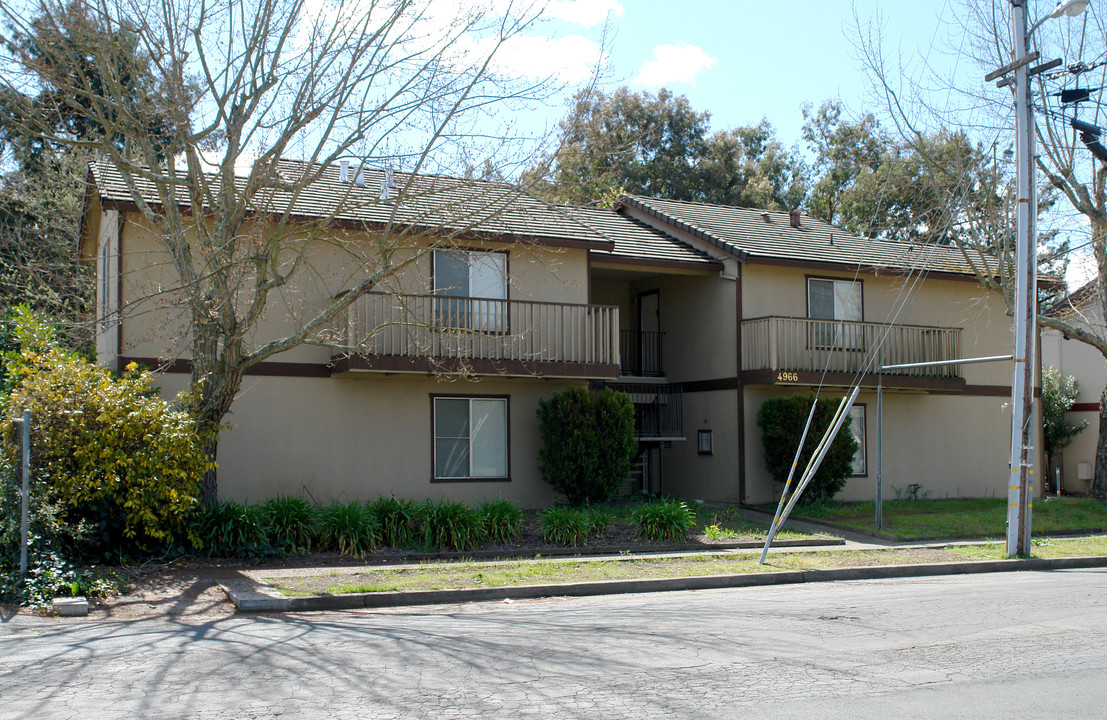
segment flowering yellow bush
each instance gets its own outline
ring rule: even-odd
[[[97,554],[133,555],[194,541],[189,522],[197,508],[198,487],[206,462],[190,417],[154,393],[150,374],[131,364],[120,378],[96,364],[46,343],[24,343],[17,363],[7,363],[9,394],[5,399],[2,431],[12,433],[12,420],[26,408],[32,411],[32,478],[36,484],[45,484],[45,495],[61,502],[73,520],[88,520],[99,532]]]

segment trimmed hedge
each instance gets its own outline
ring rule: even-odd
[[[572,387],[539,402],[538,414],[541,445],[539,452],[540,469],[544,480],[566,497],[569,503],[574,505],[603,502],[609,499],[627,476],[638,449],[635,433],[635,411],[628,394],[607,388],[596,393],[579,387]]]
[[[766,468],[777,482],[785,482],[794,459],[798,444],[815,398],[811,395],[798,395],[790,397],[771,398],[763,402],[758,413],[757,422],[762,431],[762,439]],[[851,420],[848,416],[800,500],[804,504],[830,500],[844,485],[853,468],[853,459],[857,449],[857,442],[850,431]],[[799,481],[799,475],[804,469],[829,425],[842,398],[820,398],[800,456],[794,480]]]

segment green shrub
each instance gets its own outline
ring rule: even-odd
[[[32,412],[33,478],[38,498],[61,507],[61,521],[75,526],[87,522],[92,532],[85,534],[78,550],[84,554],[120,558],[172,550],[196,542],[191,535],[191,520],[197,508],[198,483],[207,465],[191,419],[152,392],[152,376],[132,364],[121,377],[114,377],[108,370],[57,347],[39,319],[20,310],[12,327],[20,350],[4,354],[5,383],[11,390],[0,402],[3,415],[0,431],[10,437],[13,431],[12,418],[28,408]],[[5,443],[10,463],[14,463],[15,444]]]
[[[358,555],[373,551],[380,542],[380,527],[371,510],[360,502],[354,501],[343,503],[335,501],[320,511],[320,547],[324,550],[336,551],[346,555]]]
[[[114,591],[119,583],[119,579],[93,569],[77,567],[75,548],[87,533],[87,525],[72,525],[62,520],[63,508],[55,502],[51,504],[42,497],[44,485],[33,483],[29,515],[28,573],[24,578],[18,573],[21,542],[21,511],[20,484],[15,472],[0,457],[0,602],[15,602],[40,611],[49,608],[54,598],[60,595],[81,595],[99,597]]]
[[[251,506],[228,500],[203,508],[196,521],[196,530],[201,548],[211,557],[261,557],[279,554],[272,544],[266,523],[265,507],[257,505]]]
[[[268,530],[271,542],[291,552],[308,553],[318,542],[318,510],[315,506],[300,498],[283,496],[267,499],[263,505],[264,523]]]
[[[636,508],[631,515],[637,527],[637,534],[644,539],[657,542],[673,542],[685,540],[688,532],[695,524],[695,512],[680,500],[659,500]]]
[[[541,443],[539,461],[543,479],[566,497],[571,505],[606,501],[626,478],[638,448],[635,436],[635,411],[628,395],[607,388],[599,392],[591,392],[575,386],[556,394],[547,400],[540,400],[538,409]]]
[[[757,422],[762,431],[762,439],[766,468],[777,482],[784,482],[787,478],[814,398],[811,394],[782,398],[772,398],[763,402],[758,413]],[[831,499],[845,485],[846,479],[852,472],[853,459],[857,449],[857,442],[850,431],[851,419],[847,417],[838,434],[800,500],[804,503],[812,503]],[[840,402],[840,398],[824,398],[819,401],[801,453],[795,477],[796,482],[827,429]]]
[[[503,499],[484,501],[478,506],[477,510],[481,517],[483,533],[488,540],[499,543],[507,543],[518,539],[521,533],[523,518],[523,511],[510,501]]]
[[[1089,423],[1084,419],[1079,426],[1068,421],[1068,413],[1079,394],[1079,384],[1074,376],[1061,373],[1056,367],[1048,366],[1042,371],[1042,415],[1044,450],[1047,458],[1059,452],[1069,445],[1074,437],[1084,430]]]
[[[604,536],[609,526],[615,519],[615,513],[610,510],[603,508],[589,508],[587,511],[588,533],[599,538]]]
[[[590,533],[590,525],[588,513],[579,508],[560,506],[555,506],[547,509],[542,513],[541,524],[543,538],[546,542],[560,545],[571,546],[581,545]]]
[[[420,520],[422,524],[422,539],[427,548],[463,550],[473,547],[483,540],[482,516],[463,502],[445,500],[437,501],[427,500],[420,508]]]
[[[409,545],[413,542],[418,519],[418,506],[411,500],[398,499],[393,496],[381,496],[368,505],[379,525],[383,544],[393,547],[404,547]]]

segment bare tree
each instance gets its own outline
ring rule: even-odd
[[[887,53],[883,45],[883,29],[879,21],[865,23],[855,18],[855,46],[888,113],[904,142],[916,150],[936,171],[949,177],[950,220],[970,230],[959,241],[965,253],[977,256],[983,248],[1005,258],[1013,235],[1013,222],[987,222],[987,217],[961,202],[964,193],[957,193],[959,170],[940,157],[927,155],[924,145],[929,134],[951,128],[971,134],[986,148],[991,147],[997,159],[996,182],[1008,182],[1013,170],[1004,170],[1001,157],[1013,144],[1014,118],[1012,88],[984,82],[984,75],[1017,59],[1011,41],[1011,0],[991,0],[987,2],[962,2],[943,29],[949,32],[947,44],[934,50],[934,57],[905,58]],[[1107,26],[1095,2],[1081,18],[1043,22],[1031,37],[1032,50],[1041,53],[1039,63],[1061,57],[1061,66],[1031,78],[1037,146],[1036,164],[1045,181],[1039,192],[1039,243],[1061,232],[1076,236],[1075,249],[1087,248],[1094,260],[1099,309],[1107,318],[1107,164],[1095,158],[1073,123],[1073,117],[1096,126],[1107,125],[1097,89],[1107,86]],[[1102,322],[1090,324],[1071,314],[1039,315],[1039,324],[1091,345],[1107,358],[1107,331]],[[1107,500],[1107,388],[1100,402],[1100,424],[1093,495]],[[998,272],[985,264],[977,276],[987,286],[1003,291],[1010,305],[1013,285],[1002,261]],[[1090,98],[1082,103],[1061,104],[1060,91],[1090,88]],[[1047,16],[1053,3],[1026,2],[1031,23]],[[1068,243],[1060,243],[1038,258],[1055,262],[1070,252]]]
[[[503,3],[500,9],[412,0],[154,0],[76,0],[67,4],[46,0],[30,22],[7,4],[3,12],[13,32],[44,34],[48,61],[13,48],[5,81],[10,89],[49,86],[59,114],[78,115],[104,130],[94,140],[64,132],[46,111],[28,119],[28,129],[55,144],[85,146],[100,156],[102,170],[120,183],[166,254],[175,287],[160,290],[161,302],[180,308],[184,327],[179,340],[191,363],[191,408],[215,458],[219,429],[249,368],[305,342],[357,351],[329,329],[356,300],[400,274],[428,251],[479,225],[511,203],[510,193],[457,192],[456,183],[421,183],[417,178],[449,155],[503,159],[509,134],[472,129],[497,111],[546,97],[551,83],[514,80],[496,72],[496,53],[539,19],[540,9],[531,3]],[[333,183],[340,161],[352,158],[351,176],[366,172],[363,164],[401,163],[397,192],[425,202],[407,202],[408,216],[397,215],[400,204],[377,204],[385,214],[372,224],[351,223],[369,201],[356,181],[319,207],[314,193],[321,183]],[[289,301],[296,279],[312,276],[312,247],[336,247],[346,256],[345,290],[318,303]],[[268,309],[289,315],[278,337],[256,332]],[[205,481],[204,499],[214,502],[217,488],[214,466]],[[412,235],[431,239],[410,253]],[[51,33],[72,41],[50,44]]]

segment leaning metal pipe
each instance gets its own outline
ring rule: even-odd
[[[812,423],[818,400],[814,398],[813,402],[791,466],[782,493],[777,509],[770,527],[768,538],[770,543],[778,527],[781,513],[788,496],[788,494],[808,432]],[[767,542],[758,564],[764,564],[768,548]]]
[[[841,427],[860,391],[860,386],[855,386],[850,395],[842,400],[829,428],[823,437],[812,458],[800,479],[796,489],[790,497],[778,522],[774,520],[775,528],[770,527],[770,534],[767,538],[759,564],[763,564],[769,548],[777,530],[783,525],[795,504],[817,470]]]

